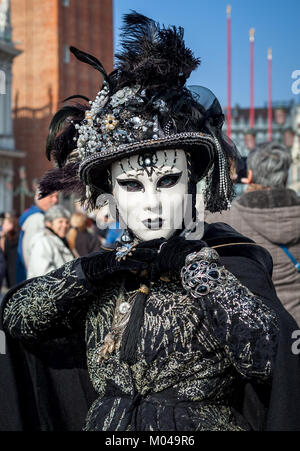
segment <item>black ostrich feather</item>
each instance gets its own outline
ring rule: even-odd
[[[55,168],[50,170],[45,173],[41,180],[39,184],[39,198],[41,199],[49,195],[54,192],[59,191],[63,191],[70,194],[74,193],[80,196],[80,198],[84,197],[85,191],[85,187],[83,183],[78,176],[78,169],[79,163],[75,163],[73,164],[68,164],[61,168]]]
[[[71,46],[70,50],[78,60],[87,64],[88,64],[98,71],[103,75],[104,79],[108,84],[111,91],[112,86],[111,88],[110,78],[100,61],[95,57],[75,47]]]
[[[127,85],[139,84],[146,89],[154,90],[163,88],[182,87],[193,70],[197,68],[201,61],[194,57],[192,51],[186,47],[183,38],[184,32],[181,27],[177,28],[173,26],[169,28],[162,27],[150,18],[149,18],[134,11],[124,16],[124,25],[122,29],[121,41],[123,49],[120,53],[116,54],[117,62],[117,69],[119,73],[118,88]]]
[[[76,130],[73,124],[70,123],[71,118],[76,123],[82,121],[85,115],[85,111],[90,107],[78,104],[76,105],[68,105],[63,107],[59,110],[57,112],[52,119],[49,128],[49,132],[46,143],[46,155],[49,161],[52,155],[53,156],[58,165],[62,167],[68,156],[77,145],[73,139],[76,134]]]
[[[40,198],[45,197],[56,191],[63,191],[66,193],[77,193],[82,200],[85,194],[85,186],[78,176],[78,172],[79,162],[67,163],[68,158],[74,149],[76,149],[76,142],[74,139],[78,133],[73,124],[79,123],[84,119],[86,110],[90,107],[86,105],[77,104],[75,105],[68,105],[61,108],[54,116],[49,127],[49,133],[47,138],[46,153],[49,160],[53,157],[56,163],[59,167],[54,168],[46,172],[39,185]]]

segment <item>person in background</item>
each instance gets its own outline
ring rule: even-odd
[[[5,278],[6,266],[4,254],[0,245],[0,291],[2,290],[2,286],[4,278]],[[0,233],[1,235],[3,221],[5,217],[5,213],[1,211],[0,216]],[[1,297],[1,293],[0,295]]]
[[[119,240],[121,236],[123,231],[120,227],[120,223],[117,221],[116,221],[109,225],[109,226],[107,234],[105,239],[105,243],[103,243],[107,246],[111,246]]]
[[[254,240],[258,244],[264,247],[271,253],[274,265],[273,270],[273,281],[279,298],[286,308],[294,317],[300,326],[300,273],[296,266],[300,259],[300,199],[294,191],[287,188],[288,175],[291,162],[290,152],[282,145],[273,142],[261,145],[249,154],[247,161],[248,171],[248,177],[244,180],[248,185],[248,190],[233,202],[231,210],[220,213],[207,214],[205,220],[209,223],[220,221],[228,224],[243,234]]]
[[[6,279],[7,287],[10,288],[16,285],[16,271],[17,251],[19,235],[19,231],[18,222],[17,218],[11,215],[6,215],[3,221],[0,241],[1,249],[3,253],[5,259],[6,265]]]
[[[91,253],[100,250],[100,242],[96,236],[92,234],[88,231],[89,219],[84,213],[76,212],[72,214],[70,222],[70,229],[68,232],[66,237],[70,248],[74,255],[78,257],[86,256]]]
[[[5,217],[5,213],[3,212],[1,212],[0,215],[0,232],[2,229],[2,225]]]
[[[21,229],[19,237],[17,255],[17,284],[27,279],[27,273],[28,261],[30,250],[30,244],[33,236],[44,229],[44,215],[50,208],[58,203],[58,193],[54,193],[42,199],[38,199],[38,191],[35,196],[35,205],[33,205],[20,216],[19,223],[20,229]]]
[[[5,277],[6,267],[5,258],[2,250],[0,247],[0,292],[2,289],[2,285]],[[0,298],[1,300],[1,295]]]
[[[74,259],[74,255],[69,248],[66,236],[70,226],[70,212],[60,205],[52,206],[45,214],[44,219],[45,226],[44,230],[33,236],[30,244],[31,250],[29,257],[27,279],[44,275],[58,268],[64,264]]]

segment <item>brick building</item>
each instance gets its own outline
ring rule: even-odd
[[[9,0],[0,0],[0,212],[11,211],[13,203],[13,161],[20,158],[23,154],[16,150],[13,133],[11,96],[12,86],[12,66],[16,57],[20,52],[15,48],[11,39],[10,8]]]
[[[76,93],[84,95],[90,98],[94,98],[102,81],[101,75],[76,59],[69,51],[69,46],[72,45],[99,57],[107,71],[111,71],[113,67],[113,33],[112,0],[94,0],[90,1],[74,0],[11,0],[11,18],[13,34],[13,40],[22,53],[16,60],[13,69],[13,111],[14,129],[17,148],[27,154],[21,163],[25,168],[28,190],[32,191],[33,184],[51,165],[45,157],[45,145],[48,127],[52,116],[61,105],[61,101],[65,98]],[[15,179],[14,186],[20,185],[20,180]],[[32,203],[32,199],[28,196],[26,204]],[[15,175],[19,169],[15,166]],[[19,209],[17,202],[15,207]]]
[[[231,127],[232,131],[231,138],[236,144],[242,156],[247,156],[249,151],[253,149],[258,144],[263,143],[268,141],[268,111],[267,107],[255,108],[255,122],[253,130],[249,129],[250,108],[242,108],[237,105],[232,110],[232,122]],[[290,148],[292,147],[295,133],[295,117],[296,107],[293,102],[281,102],[277,104],[274,101],[273,106],[272,139],[285,145]],[[227,131],[227,124],[225,123],[224,131]],[[226,114],[226,108],[224,110]]]
[[[300,105],[297,106],[293,101],[288,102],[273,102],[273,109],[272,134],[272,140],[282,144],[291,150],[293,161],[290,172],[288,186],[300,193]],[[249,152],[258,144],[268,142],[268,111],[267,107],[261,108],[255,108],[255,123],[253,129],[249,129],[249,122],[250,112],[249,108],[242,108],[237,105],[232,109],[232,129],[231,138],[237,146],[242,156],[246,158]],[[244,186],[237,186],[238,193],[244,188]],[[224,131],[226,132],[227,124],[225,123]]]

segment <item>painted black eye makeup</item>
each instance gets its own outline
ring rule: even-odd
[[[182,172],[181,172],[173,174],[169,174],[165,175],[158,180],[156,187],[159,188],[170,188],[176,185],[179,181],[182,175]],[[144,187],[142,183],[136,180],[132,179],[123,180],[121,179],[117,179],[118,184],[125,190],[129,192],[133,192],[144,191]]]
[[[157,183],[157,187],[160,188],[170,188],[176,185],[179,181],[182,175],[182,172],[178,172],[180,173],[170,174],[166,175],[161,178]]]
[[[132,192],[143,191],[144,188],[142,184],[139,182],[135,180],[121,180],[117,179],[118,184],[125,190],[129,192]]]

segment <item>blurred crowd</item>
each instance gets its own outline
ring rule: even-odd
[[[43,275],[58,268],[67,262],[79,257],[85,256],[100,249],[101,245],[111,246],[120,235],[121,231],[107,209],[100,212],[97,216],[89,215],[78,206],[73,213],[59,203],[58,192],[42,199],[35,198],[34,203],[19,218],[10,213],[0,213],[0,290],[4,293],[9,289],[27,279]]]
[[[300,326],[300,198],[295,191],[288,189],[288,183],[290,168],[292,161],[290,151],[279,143],[271,142],[259,146],[249,153],[246,164],[246,175],[242,180],[246,188],[242,194],[233,201],[231,209],[220,213],[207,213],[205,217],[206,223],[223,222],[228,224],[238,231],[269,251],[273,260],[273,280],[278,297]],[[232,177],[236,180],[237,174],[233,171]]]
[[[230,210],[217,214],[206,213],[205,222],[225,222],[241,233],[267,249],[273,258],[273,280],[279,299],[300,325],[300,199],[297,193],[287,188],[291,159],[290,152],[281,145],[273,142],[261,145],[249,153],[242,181],[246,189],[234,200]],[[95,216],[88,215],[79,209],[72,213],[59,203],[58,193],[56,193],[41,200],[35,199],[35,203],[18,218],[8,213],[3,213],[0,217],[0,285],[6,290],[26,279],[43,275],[75,258],[87,255],[100,249],[101,245],[110,246],[120,237],[122,231],[104,207],[97,215],[97,225]],[[240,181],[240,176],[232,166],[232,179]]]

